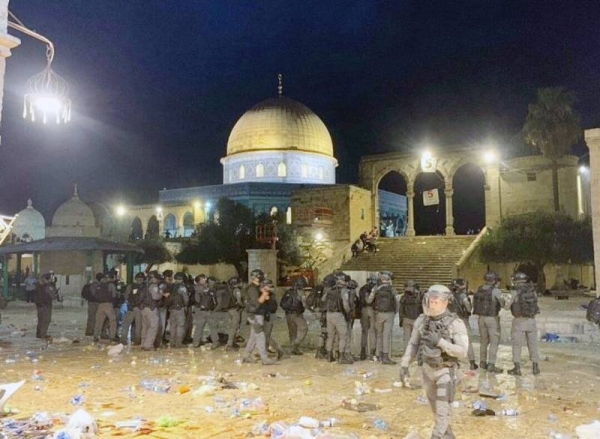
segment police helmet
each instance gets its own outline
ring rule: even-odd
[[[372,284],[370,285],[375,285],[377,284],[377,280],[379,275],[379,273],[371,273],[368,278],[367,283]]]
[[[232,287],[234,287],[238,286],[242,283],[240,278],[234,276],[228,280],[228,284]]]
[[[50,273],[47,273],[43,274],[42,278],[46,281],[50,281],[52,278],[52,274]]]
[[[513,283],[526,283],[530,281],[530,279],[528,275],[522,272],[516,272],[512,275],[511,279]]]
[[[177,272],[174,276],[174,280],[177,281],[182,282],[186,279],[186,275],[182,272]]]
[[[358,284],[355,280],[351,279],[348,283],[348,288],[351,289],[356,289],[358,288]]]
[[[173,270],[172,270],[168,269],[170,270],[164,270],[162,274],[164,278],[172,278],[173,276]]]
[[[348,282],[346,274],[342,272],[338,272],[334,274],[335,277],[335,281],[337,285],[346,285],[347,281]]]
[[[270,279],[263,279],[260,284],[260,288],[262,289],[265,288],[269,290],[271,293],[274,289],[274,282]]]
[[[336,282],[336,277],[333,275],[335,274],[329,274],[323,278],[323,286],[326,287],[331,287],[335,286]]]
[[[144,280],[145,278],[145,274],[142,272],[138,272],[134,277],[135,280]]]
[[[261,282],[265,279],[265,275],[263,271],[259,269],[255,269],[251,271],[250,276],[251,279],[257,279]]]
[[[102,273],[97,273],[95,277],[95,278],[97,281],[101,281],[104,277],[104,274]]]
[[[158,271],[157,270],[153,270],[148,273],[148,279],[151,281],[159,282],[161,279],[161,277]]]
[[[500,281],[500,277],[496,272],[492,271],[489,271],[485,274],[484,279],[485,281],[490,284]]]
[[[213,285],[217,283],[217,279],[213,276],[209,276],[207,279],[207,280],[209,284]]]
[[[408,291],[412,292],[418,289],[419,287],[419,285],[413,280],[408,280],[406,284],[405,290]]]
[[[441,314],[446,310],[448,301],[452,295],[451,291],[445,286],[440,284],[435,284],[430,286],[423,298],[423,308],[424,312],[427,316],[434,317]],[[446,306],[438,309],[433,309],[430,305],[433,298],[441,299],[446,301]]]
[[[466,283],[465,279],[461,278],[453,278],[451,284],[452,288],[461,289],[467,288],[466,287]]]
[[[383,283],[389,283],[391,282],[393,278],[393,274],[389,271],[384,271],[380,272],[378,277],[380,282]]]
[[[306,277],[302,275],[295,279],[293,284],[294,288],[299,289],[303,289],[308,287],[308,281]]]
[[[198,275],[194,278],[194,280],[195,282],[200,283],[202,281],[206,280],[206,275],[202,274]]]

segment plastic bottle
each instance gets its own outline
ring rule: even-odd
[[[298,424],[303,427],[308,428],[318,428],[319,426],[319,421],[316,419],[310,417],[302,416],[299,421]]]
[[[502,410],[501,413],[504,416],[518,416],[519,414],[519,412],[517,410],[513,409],[505,409],[507,410]]]
[[[379,430],[384,431],[388,429],[388,425],[385,421],[378,419],[374,421],[374,425],[377,430]]]
[[[335,418],[330,418],[330,419],[322,421],[319,424],[320,427],[328,428],[330,427],[334,427],[334,425],[340,422]]]

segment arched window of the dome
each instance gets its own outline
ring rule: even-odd
[[[301,177],[304,178],[308,178],[308,165],[306,164],[302,164],[301,167]]]
[[[261,163],[256,166],[256,177],[264,177],[264,165]]]
[[[324,171],[323,167],[319,167],[318,170],[318,178],[321,180],[325,179],[324,178]]]
[[[277,173],[278,177],[286,177],[287,175],[287,167],[285,163],[284,162],[280,162],[278,166],[278,170]]]
[[[277,215],[278,212],[278,208],[276,206],[272,206],[270,210],[270,216],[274,216]]]
[[[291,207],[288,207],[286,213],[286,222],[287,224],[291,224],[292,222],[292,211]]]
[[[245,166],[243,165],[241,165],[239,169],[239,179],[241,180],[245,179]]]

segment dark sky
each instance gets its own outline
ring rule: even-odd
[[[276,95],[277,73],[284,73],[284,94],[311,107],[330,128],[339,162],[337,182],[357,182],[359,157],[371,153],[416,148],[422,143],[474,145],[492,139],[505,146],[520,129],[537,87],[563,85],[576,91],[585,127],[600,126],[600,5],[594,1],[510,1],[492,0],[422,1],[346,1],[105,0],[12,0],[11,9],[25,24],[53,39],[57,50],[54,69],[70,83],[74,118],[69,126],[31,124],[20,118],[26,79],[44,68],[44,45],[26,36],[7,62],[0,156],[0,212],[10,214],[24,207],[29,196],[41,212],[48,215],[71,193],[71,182],[78,180],[83,198],[136,203],[156,201],[158,189],[221,183],[221,164],[229,132],[238,118],[255,103]]]

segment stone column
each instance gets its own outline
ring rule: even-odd
[[[277,285],[278,281],[277,258],[277,251],[269,249],[247,249],[248,257],[248,273],[256,269],[262,270],[265,274],[266,278],[270,279]]]
[[[412,237],[416,235],[414,224],[414,199],[415,193],[412,191],[406,193],[408,204],[407,230],[407,236]]]
[[[591,200],[591,212],[593,232],[593,236],[594,252],[595,256],[594,261],[594,278],[600,271],[600,127],[595,129],[585,130],[585,140],[589,148],[590,162],[590,178]],[[594,285],[597,285],[595,278]]]
[[[445,186],[446,207],[445,205],[446,223],[445,232],[446,236],[454,236],[455,234],[453,225],[454,221],[453,214],[453,191],[451,183],[450,186]]]
[[[21,41],[17,38],[8,34],[7,32],[8,12],[8,8],[9,0],[0,0],[0,122],[1,120],[1,115],[4,91],[4,81],[6,64],[6,60],[11,54],[11,49],[12,49],[20,45]]]
[[[486,183],[484,187],[485,191],[485,225],[491,228],[494,228],[500,225],[502,217],[501,194],[501,181],[499,164],[493,164],[487,166],[484,170],[486,179]]]

